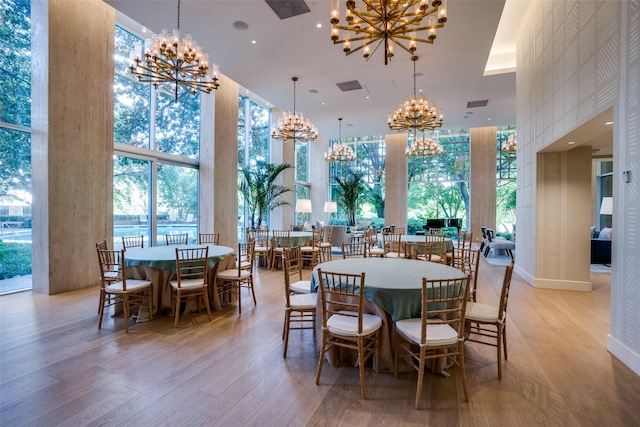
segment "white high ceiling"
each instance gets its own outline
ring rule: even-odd
[[[397,49],[391,63],[385,67],[382,52],[375,52],[367,62],[359,52],[346,57],[340,45],[333,45],[330,39],[330,0],[306,0],[311,12],[282,20],[278,17],[264,0],[181,0],[181,29],[183,33],[190,32],[220,65],[222,73],[271,104],[286,111],[293,109],[293,89],[292,76],[297,76],[296,110],[304,113],[326,138],[337,138],[339,132],[338,117],[343,117],[342,137],[388,134],[387,116],[404,98],[413,92],[413,64],[408,54]],[[515,73],[483,76],[505,0],[448,0],[448,22],[438,33],[434,45],[422,44],[418,46],[417,73],[424,73],[417,80],[417,88],[444,109],[445,119],[443,128],[450,129],[515,124]],[[106,0],[110,5],[153,32],[177,26],[177,0]],[[341,92],[336,83],[358,80],[364,89]],[[489,100],[487,107],[467,109],[467,101]],[[236,20],[248,23],[248,30],[238,30],[232,26]]]

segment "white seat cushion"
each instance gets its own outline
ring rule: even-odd
[[[320,244],[320,247],[326,248],[328,247],[332,247],[332,246],[330,242],[324,242]]]
[[[306,294],[310,293],[310,282],[308,279],[307,281],[301,280],[303,281],[298,281],[290,285],[290,290],[296,293]]]
[[[319,251],[319,248],[317,247],[308,246],[305,246],[300,248],[300,250],[303,252],[312,252]]]
[[[237,269],[229,269],[218,273],[216,278],[223,280],[239,280],[237,279],[243,280],[249,278],[251,272],[247,270],[242,270],[239,277]]]
[[[181,289],[185,289],[187,290],[191,289],[195,289],[204,287],[205,284],[203,279],[202,278],[198,278],[196,279],[190,279],[182,280],[180,287]],[[170,284],[173,288],[178,289],[178,281],[176,280],[172,280],[171,279]]]
[[[458,343],[458,335],[457,331],[447,324],[434,324],[436,325],[427,324],[427,341],[426,346],[431,346],[452,345]],[[413,318],[411,319],[404,319],[396,322],[396,328],[412,341],[418,344],[421,342],[421,318]]]
[[[467,302],[466,310],[465,315],[465,319],[472,321],[497,322],[498,320],[498,314],[499,308],[493,306],[471,302]]]
[[[442,257],[438,255],[432,254],[430,260],[432,262],[442,263]]]
[[[127,287],[127,292],[133,291],[150,286],[152,282],[145,280],[140,280],[130,279],[126,281]],[[112,283],[111,283],[105,287],[105,290],[110,293],[124,293],[123,288],[123,281],[117,281]]]
[[[290,295],[290,305],[291,309],[295,310],[308,309],[315,309],[317,302],[317,293],[310,293],[306,294],[298,294]]]
[[[384,250],[381,248],[374,248],[376,247],[369,249],[369,253],[372,255],[384,255]]]
[[[267,247],[263,246],[256,246],[254,249],[255,252],[267,252],[269,249]]]
[[[327,324],[328,330],[332,333],[347,336],[358,336],[358,318],[339,314],[334,314],[328,319]],[[362,335],[367,335],[375,331],[381,327],[382,323],[382,319],[376,315],[363,313],[363,326]],[[348,311],[342,311],[338,313],[343,313]]]

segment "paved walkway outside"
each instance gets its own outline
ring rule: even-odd
[[[0,294],[17,291],[24,290],[32,290],[32,275],[26,275],[24,276],[19,276],[12,278],[8,279],[0,280]]]

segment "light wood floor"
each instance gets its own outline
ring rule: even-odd
[[[241,317],[233,305],[213,314],[214,320],[208,324],[206,314],[187,317],[174,330],[171,318],[164,315],[146,323],[132,324],[128,335],[124,333],[123,320],[106,317],[102,331],[97,330],[97,287],[49,297],[29,292],[0,296],[0,426],[113,425],[222,425],[226,426],[303,425],[395,426],[408,425],[487,426],[640,426],[640,378],[606,351],[605,344],[609,329],[610,275],[593,273],[594,292],[584,293],[532,289],[515,274],[509,304],[508,342],[510,359],[504,363],[504,378],[498,381],[493,348],[466,343],[466,361],[471,400],[465,403],[456,369],[449,378],[426,374],[422,410],[413,410],[417,373],[404,373],[397,380],[389,373],[367,372],[368,400],[361,400],[357,368],[348,367],[335,368],[325,363],[320,386],[314,384],[317,358],[310,331],[293,333],[287,360],[283,359],[281,335],[283,316],[282,273],[260,269],[257,282],[257,307],[246,296]],[[494,267],[481,260],[478,300],[495,303],[504,268]]]

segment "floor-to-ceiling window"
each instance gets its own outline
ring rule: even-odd
[[[294,205],[295,207],[298,199],[310,199],[311,189],[311,185],[309,177],[309,143],[305,141],[295,141],[295,198]],[[309,219],[309,213],[304,213],[295,211],[295,224],[302,224]]]
[[[164,234],[188,234],[190,242],[197,242],[200,97],[179,88],[177,100],[172,89],[161,85],[157,88],[147,83],[139,83],[129,71],[129,54],[135,42],[143,40],[132,32],[117,25],[115,33],[114,128],[114,246],[121,246],[121,237],[127,235],[144,235],[146,245],[165,244]]]
[[[468,229],[469,205],[469,174],[470,160],[469,129],[459,130],[440,130],[431,135],[432,139],[436,140],[442,145],[443,153],[438,156],[408,157],[408,180],[409,184],[408,197],[408,232],[412,233],[422,229],[427,219],[459,219],[462,229]],[[452,226],[448,233],[455,236],[457,230]],[[410,134],[409,143],[413,143],[413,135]]]
[[[333,215],[332,220],[333,224],[346,224],[348,220],[344,207],[337,194],[335,177],[344,177],[353,172],[359,172],[363,174],[362,180],[367,190],[359,197],[356,218],[360,221],[371,221],[373,226],[379,229],[384,225],[385,199],[385,171],[386,149],[384,136],[373,136],[361,138],[346,138],[339,141],[329,141],[329,145],[335,142],[339,142],[349,145],[356,153],[356,162],[331,162],[329,169],[330,180],[329,200],[338,201],[338,213]]]
[[[31,42],[30,0],[3,0],[0,10],[0,154],[0,235],[0,293],[31,288],[31,260],[32,246],[31,223]]]
[[[515,233],[516,191],[516,151],[504,151],[502,148],[507,145],[507,142],[510,136],[515,134],[515,126],[500,126],[497,128],[496,145],[496,163],[497,167],[496,184],[496,232],[508,238],[513,238]]]
[[[239,112],[238,133],[238,208],[238,239],[243,242],[246,227],[251,227],[251,219],[248,204],[240,188],[243,181],[243,175],[242,170],[248,167],[254,167],[261,162],[270,162],[269,151],[271,110],[260,104],[248,96],[240,94],[238,101]]]

